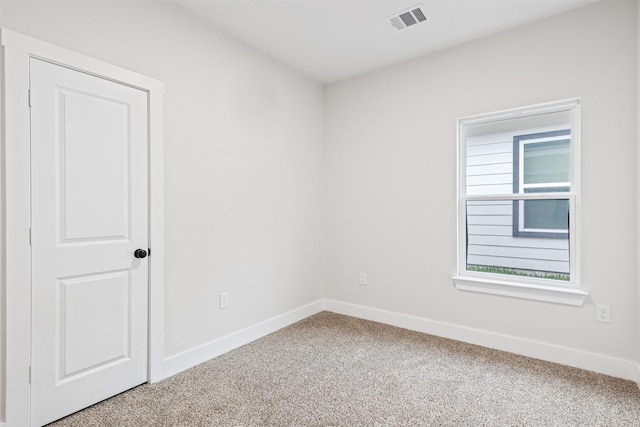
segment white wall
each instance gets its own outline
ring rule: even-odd
[[[636,312],[640,311],[640,268],[637,267],[640,265],[640,120],[636,117],[636,205],[636,232],[635,236],[636,240],[636,273],[637,293],[636,298],[637,304],[637,308]],[[636,114],[640,113],[640,5],[637,9],[636,20],[637,24],[636,35],[636,82],[639,82],[636,86]],[[640,313],[637,314],[638,328],[638,351],[639,371],[640,369]],[[636,382],[640,388],[640,379]],[[639,0],[636,4],[640,4]]]
[[[323,109],[323,88],[219,32],[170,2],[21,2],[3,1],[0,25],[164,81],[165,85],[165,182],[166,222],[165,357],[175,355],[317,300],[323,296]],[[218,309],[218,293],[229,292],[231,307],[223,311]]]
[[[636,2],[603,2],[325,87],[325,118],[327,197],[327,298],[444,323],[632,361],[638,361],[638,304],[636,284],[635,251],[636,14]],[[583,308],[455,290],[451,278],[456,272],[456,118],[567,98],[582,97],[582,231],[580,245],[582,256],[582,284],[591,294]],[[611,324],[595,322],[594,303],[611,305]],[[358,273],[368,273],[368,286],[358,285]]]
[[[4,146],[3,141],[0,141],[0,220],[0,289],[5,290],[5,282],[6,260],[4,251],[5,245],[4,236],[6,235],[5,226],[6,221],[5,214],[5,194],[4,190],[5,186]],[[3,314],[0,318],[0,367],[0,385],[2,392],[0,399],[0,419],[4,420],[6,415],[6,397],[5,392],[6,386],[5,382],[6,350],[6,324],[5,320],[6,316]],[[4,68],[4,60],[3,55],[0,55],[0,81],[4,80],[3,72]],[[4,136],[4,114],[0,114],[0,135]],[[2,83],[0,86],[0,112],[2,112],[4,96]],[[5,307],[5,292],[0,293],[0,307]],[[0,0],[0,27],[3,17],[3,5]]]

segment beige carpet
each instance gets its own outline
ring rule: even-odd
[[[640,426],[640,391],[635,383],[589,372],[340,315],[323,312],[157,384],[141,386],[59,421],[51,426],[442,426]]]

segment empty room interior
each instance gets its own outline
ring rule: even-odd
[[[637,1],[584,0],[336,1],[275,0],[255,1],[1,1],[0,8],[2,63],[1,239],[0,426],[44,425],[139,384],[159,385],[256,343],[299,323],[325,321],[343,331],[352,325],[352,343],[372,325],[451,341],[479,352],[491,349],[632,384],[635,411],[640,411],[639,145],[640,11]],[[92,148],[74,140],[73,114],[78,114],[78,132],[105,134],[89,115],[92,108],[119,111],[123,101],[106,103],[107,95],[84,96],[66,80],[101,90],[104,82],[122,87],[128,148],[139,130],[146,154],[142,154],[143,227],[148,236],[126,247],[125,267],[99,267],[93,273],[56,273],[57,252],[75,247],[84,253],[103,246],[115,251],[135,227],[136,151],[125,151],[122,175],[108,164],[124,151]],[[449,418],[324,419],[321,415],[308,425],[505,425],[499,419]],[[139,380],[105,396],[82,400],[95,389],[98,397],[105,374],[139,355]],[[96,209],[120,215],[127,231],[120,235],[118,222],[90,223]],[[285,418],[237,418],[228,425],[284,425]],[[54,121],[39,118],[50,83]],[[61,152],[37,141],[48,125]],[[142,271],[140,314],[135,314],[134,279]],[[40,227],[62,225],[50,248]],[[54,394],[79,403],[58,413]],[[122,206],[105,202],[112,192],[126,194]],[[138,102],[143,122],[134,127]],[[90,315],[113,317],[104,325]],[[103,169],[107,181],[91,181]],[[513,425],[537,425],[522,418]],[[49,277],[56,292],[44,290]],[[65,387],[76,387],[74,398]]]

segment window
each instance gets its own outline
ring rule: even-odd
[[[556,131],[514,136],[513,141],[513,191],[518,194],[559,192],[570,194],[570,180],[571,142],[570,129]],[[521,200],[513,202],[513,237],[559,238],[566,239],[569,231],[569,204],[566,200],[557,199],[553,200]]]
[[[459,184],[458,189],[458,272],[453,281],[458,289],[580,305],[585,301],[587,293],[580,289],[578,277],[578,201],[579,99],[464,118],[458,121]]]

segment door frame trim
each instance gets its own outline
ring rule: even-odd
[[[164,86],[162,82],[10,30],[0,28],[0,44],[3,48],[2,81],[2,138],[0,170],[0,243],[0,268],[3,272],[0,285],[0,357],[4,363],[0,364],[0,413],[7,426],[30,426],[30,322],[30,280],[31,272],[29,235],[30,229],[30,131],[28,98],[30,58],[37,58],[145,91],[149,97],[148,125],[149,129],[149,245],[153,252],[149,259],[148,383],[163,379],[164,323],[164,192],[163,169],[163,100]]]

